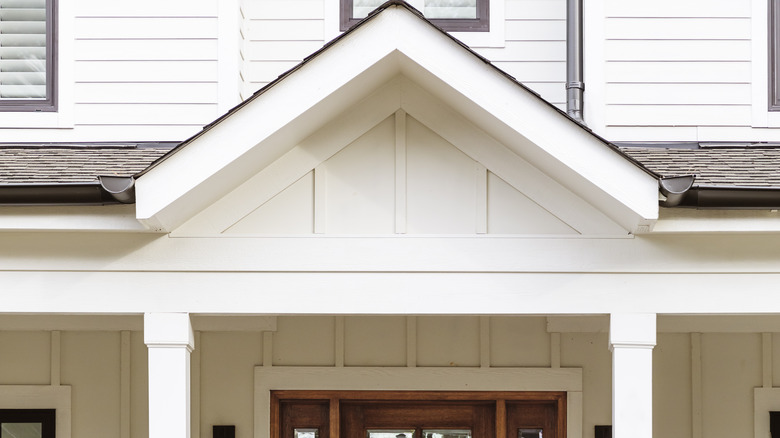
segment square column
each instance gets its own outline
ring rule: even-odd
[[[612,385],[612,424],[613,438],[652,438],[652,350],[656,343],[656,314],[610,314],[610,348],[613,354]]]
[[[190,356],[194,346],[194,336],[189,316],[185,313],[147,313],[144,317],[144,341],[148,348],[149,386],[149,438],[190,438]]]

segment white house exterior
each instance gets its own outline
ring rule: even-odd
[[[612,437],[770,438],[770,413],[780,409],[780,294],[780,112],[774,111],[775,40],[773,0],[583,1],[582,8],[583,124],[567,114],[567,63],[566,0],[477,0],[489,29],[444,31],[423,3],[389,2],[343,33],[340,0],[172,0],[121,2],[86,0],[0,0],[0,428],[3,438],[223,438],[382,438],[403,433],[405,438],[599,438],[610,425]],[[37,409],[53,410],[53,420],[42,419]]]

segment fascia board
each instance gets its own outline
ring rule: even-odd
[[[170,231],[293,147],[335,114],[340,113],[398,73],[394,59],[396,44],[388,30],[371,30],[377,27],[393,28],[393,16],[380,14],[358,31],[334,45],[268,90],[252,102],[214,126],[194,141],[138,179],[136,185],[137,218],[151,228],[162,231]]]

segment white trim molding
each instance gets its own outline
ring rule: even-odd
[[[416,367],[412,368],[350,367],[272,367],[256,366],[254,374],[254,438],[270,438],[270,390],[327,390],[464,391],[567,391],[567,438],[582,438],[582,368],[460,368]]]
[[[71,386],[25,385],[1,385],[0,390],[0,409],[56,409],[56,438],[71,438]]]

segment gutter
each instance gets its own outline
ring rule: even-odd
[[[119,204],[135,204],[134,177],[99,176],[96,182],[71,183],[13,184],[0,184],[0,205],[96,205]]]
[[[667,199],[659,202],[660,206],[665,207],[708,209],[739,210],[780,209],[780,190],[772,188],[733,186],[718,186],[694,187],[695,175],[690,175],[675,177],[659,178],[659,189]]]
[[[583,111],[584,85],[583,76],[583,33],[582,0],[567,0],[567,52],[566,63],[567,67],[566,88],[567,98],[566,96],[567,114],[579,123],[584,124]]]

